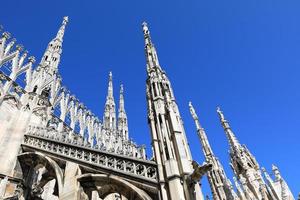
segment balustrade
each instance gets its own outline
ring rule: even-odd
[[[115,154],[108,153],[99,149],[88,147],[86,147],[82,142],[81,145],[75,144],[64,139],[60,137],[53,137],[53,133],[44,128],[38,127],[30,127],[25,135],[23,145],[43,150],[50,153],[71,158],[75,160],[81,161],[85,163],[90,164],[119,172],[130,174],[140,177],[148,179],[153,181],[157,181],[157,170],[156,165],[154,162],[141,159],[133,158],[126,156]],[[47,136],[52,135],[49,137]]]

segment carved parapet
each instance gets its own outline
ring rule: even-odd
[[[88,165],[92,165],[103,169],[116,171],[116,172],[125,174],[156,182],[157,180],[157,168],[155,162],[139,159],[132,157],[124,156],[113,153],[108,153],[107,151],[103,151],[88,146],[69,143],[67,140],[64,141],[54,135],[47,129],[39,127],[30,126],[27,131],[24,137],[23,147],[31,148],[43,151],[43,152],[53,154],[59,157],[66,157],[78,163],[82,163]]]

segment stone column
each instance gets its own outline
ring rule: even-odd
[[[75,163],[67,161],[64,176],[64,184],[62,193],[60,197],[58,198],[61,200],[75,200],[80,198],[79,195],[79,184],[77,181],[77,175],[80,175],[81,173],[79,166]]]

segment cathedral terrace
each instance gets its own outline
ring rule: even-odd
[[[77,98],[75,93],[62,83],[63,78],[60,74],[64,40],[68,40],[69,21],[77,23],[65,15],[58,26],[58,30],[53,36],[43,52],[41,59],[36,59],[26,48],[19,44],[12,33],[1,26],[0,50],[0,199],[85,200],[109,199],[179,200],[292,200],[296,199],[291,191],[289,183],[276,164],[264,168],[259,164],[261,159],[253,153],[254,149],[246,147],[247,142],[239,139],[240,133],[235,130],[236,119],[229,119],[221,107],[216,107],[215,115],[220,119],[214,123],[221,127],[227,140],[227,149],[222,150],[228,153],[230,166],[232,171],[228,171],[227,163],[223,163],[216,153],[219,146],[213,145],[215,139],[202,123],[203,114],[199,115],[196,100],[190,101],[187,106],[178,105],[176,91],[172,84],[182,79],[170,77],[164,67],[169,64],[166,59],[161,65],[154,41],[159,42],[153,37],[147,22],[142,22],[139,28],[145,44],[140,43],[140,50],[145,53],[144,76],[146,82],[145,101],[147,112],[144,120],[150,129],[151,147],[135,141],[131,127],[140,126],[128,116],[126,92],[128,87],[124,84],[115,85],[113,72],[107,72],[107,91],[99,91],[105,98],[104,111],[101,117]],[[186,126],[181,110],[188,110],[194,126],[192,132],[186,131]],[[198,139],[200,144],[196,150],[190,147],[189,134],[194,134]],[[203,189],[203,184],[207,180],[209,192]],[[151,22],[151,29],[154,33],[159,32]],[[203,159],[193,158],[195,154],[201,154]],[[266,149],[266,154],[272,154],[272,149]],[[119,98],[115,98],[116,90]],[[45,23],[42,28],[48,28]],[[226,114],[231,111],[226,109]]]

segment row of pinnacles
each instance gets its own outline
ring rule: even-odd
[[[28,52],[22,49],[21,44],[14,47],[16,40],[10,38],[10,34],[5,31],[2,35],[0,46],[0,66],[10,72],[9,74],[2,73],[6,70],[1,70],[0,106],[5,102],[16,105],[19,108],[26,110],[31,110],[42,117],[32,124],[63,132],[63,139],[70,142],[96,148],[103,148],[108,151],[118,153],[133,154],[137,157],[145,157],[143,147],[138,147],[128,136],[128,131],[127,118],[124,106],[123,87],[121,85],[120,98],[120,102],[118,120],[118,127],[115,126],[116,118],[115,105],[112,93],[112,74],[109,75],[109,83],[107,99],[104,112],[103,123],[85,106],[61,84],[61,78],[58,72],[58,67],[62,51],[62,43],[66,25],[69,17],[65,17],[61,26],[55,38],[49,43],[40,63],[34,71],[33,66],[36,59],[32,56],[27,59]],[[22,89],[23,80],[19,81],[22,74],[25,74],[25,87]],[[42,127],[32,125],[29,130],[34,130]]]
[[[245,145],[241,145],[235,136],[219,107],[217,110],[220,120],[226,134],[230,148],[230,164],[235,175],[234,179],[236,190],[234,190],[232,183],[227,177],[221,164],[213,152],[205,132],[200,123],[197,115],[191,103],[189,103],[190,111],[196,125],[198,135],[202,145],[203,152],[205,156],[205,163],[211,165],[211,169],[207,173],[208,180],[212,194],[212,199],[217,200],[295,200],[286,182],[281,176],[277,167],[273,165],[272,168],[276,180],[272,180],[264,168],[260,169],[259,165],[255,158],[250,152]],[[171,156],[174,151],[181,155],[176,159],[179,171],[182,173],[189,171],[188,167],[184,170],[186,162],[183,158],[191,156],[182,149],[187,146],[185,143],[184,132],[183,124],[181,121],[179,111],[175,102],[175,97],[169,80],[159,64],[157,52],[151,40],[150,32],[146,23],[144,23],[143,27],[145,42],[145,48],[147,64],[147,71],[148,75],[147,84],[147,99],[152,101],[148,103],[149,120],[151,125],[151,131],[153,135],[161,129],[159,137],[163,136],[165,141],[164,148],[165,153],[156,156],[163,160],[173,162]],[[175,139],[168,142],[168,138],[165,132],[171,132],[173,128]],[[173,199],[179,198],[180,194],[173,190]],[[184,188],[184,176],[180,178]],[[152,130],[152,122],[156,128]],[[169,176],[175,176],[178,174],[174,173]],[[266,177],[263,178],[261,170]],[[163,121],[166,117],[170,120]],[[175,172],[177,167],[173,165]],[[161,98],[165,100],[162,104]],[[155,121],[156,116],[159,122]],[[155,107],[165,107],[162,109]]]
[[[274,181],[264,168],[260,168],[258,163],[255,158],[250,152],[245,145],[241,145],[237,139],[219,107],[216,109],[228,140],[230,148],[230,164],[235,176],[233,179],[236,187],[237,193],[233,189],[232,183],[227,177],[223,167],[213,152],[211,148],[205,131],[201,125],[199,119],[191,102],[189,104],[191,114],[195,122],[199,139],[200,139],[202,145],[202,149],[206,160],[204,161],[212,164],[212,170],[207,173],[208,182],[211,188],[213,199],[219,200],[226,199],[249,200],[263,199],[266,200],[294,200],[294,197],[287,184],[281,175],[278,168],[274,165],[272,165],[272,170],[275,177]],[[262,173],[265,175],[263,179]]]
[[[69,159],[76,158],[83,162],[100,165],[134,177],[132,185],[123,180],[121,184],[129,185],[132,190],[130,194],[137,193],[133,199],[152,199],[141,188],[146,191],[147,186],[144,181],[151,183],[151,192],[155,191],[156,197],[161,200],[174,199],[202,199],[200,187],[198,183],[206,171],[214,200],[295,200],[287,184],[281,176],[277,167],[273,165],[274,181],[264,169],[260,169],[258,162],[246,147],[240,144],[220,109],[216,110],[229,142],[230,150],[230,162],[236,178],[234,178],[235,188],[227,177],[221,163],[212,151],[206,134],[191,103],[190,110],[197,128],[197,132],[201,142],[206,164],[200,166],[193,162],[184,129],[170,81],[159,65],[157,53],[151,41],[150,34],[146,23],[143,24],[147,65],[147,89],[148,121],[151,129],[153,153],[155,162],[146,159],[144,146],[138,146],[128,137],[128,122],[124,105],[123,87],[121,84],[118,114],[117,116],[115,101],[113,95],[113,88],[112,73],[109,74],[108,92],[104,109],[103,122],[98,118],[61,84],[58,68],[62,52],[63,37],[68,20],[65,16],[56,36],[48,45],[40,63],[34,68],[35,60],[33,56],[28,57],[28,52],[22,49],[21,45],[16,45],[16,40],[12,39],[8,32],[3,32],[0,41],[0,174],[0,199],[8,198],[22,199],[24,187],[20,186],[19,172],[16,168],[25,168],[17,164],[17,157],[26,163],[34,163],[36,154],[29,159],[20,154],[20,146],[32,146],[41,151],[51,154],[61,154]],[[50,168],[36,168],[33,180],[27,180],[30,187],[30,194],[26,194],[29,199],[58,199],[51,194],[57,192],[60,199],[67,199],[65,189],[74,183],[68,183],[69,178],[56,176],[53,185],[47,189],[41,180],[45,174],[50,174]],[[130,193],[126,192],[105,199],[117,199]],[[95,200],[105,193],[97,185],[95,190],[101,190]],[[92,196],[79,195],[78,199],[88,199]],[[80,180],[87,180],[90,176],[81,176]],[[18,182],[13,188],[8,182]],[[89,193],[90,183],[84,192]],[[56,167],[56,174],[63,174]],[[111,187],[110,190],[117,191],[117,187]],[[50,158],[44,156],[55,166]],[[72,169],[67,166],[65,172]],[[111,182],[120,180],[113,178]],[[84,193],[82,189],[76,193]],[[122,160],[118,155],[125,156]],[[107,152],[104,157],[101,152]],[[57,141],[61,145],[54,145]],[[35,165],[40,166],[40,162]]]
[[[139,159],[146,160],[145,145],[137,145],[128,135],[128,131],[127,118],[124,106],[123,86],[121,84],[118,118],[116,118],[115,104],[113,96],[112,73],[109,74],[109,82],[107,99],[103,118],[103,122],[99,119],[82,103],[64,87],[61,84],[62,80],[58,72],[58,67],[61,59],[63,38],[68,21],[68,17],[64,17],[63,21],[55,38],[50,41],[40,62],[34,70],[35,60],[33,56],[28,57],[28,51],[24,50],[22,45],[16,45],[16,39],[11,37],[10,33],[0,28],[2,35],[0,39],[0,127],[0,136],[1,140],[0,149],[0,171],[3,176],[0,185],[0,200],[5,196],[8,177],[13,177],[15,172],[15,163],[20,150],[20,146],[23,142],[24,134],[48,139],[88,148]],[[14,130],[10,132],[12,126],[15,126]],[[11,150],[7,155],[7,148]],[[11,125],[12,122],[17,125]]]

